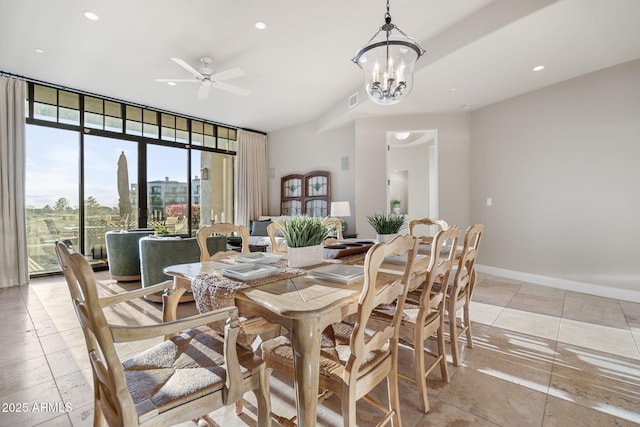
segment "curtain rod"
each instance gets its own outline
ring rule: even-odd
[[[10,77],[37,84],[44,85],[58,89],[70,91],[84,95],[96,97],[115,102],[122,103],[140,108],[149,109],[163,113],[181,116],[182,117],[213,123],[221,126],[234,128],[237,130],[242,130],[267,135],[267,132],[252,129],[234,126],[206,119],[174,112],[140,104],[90,92],[76,89],[58,84],[51,83],[29,77],[0,70],[0,76]]]

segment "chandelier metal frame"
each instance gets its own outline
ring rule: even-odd
[[[374,74],[367,90],[368,97],[373,101],[380,104],[392,104],[397,103],[406,92],[407,86],[407,80],[403,78],[405,73],[393,73],[393,58],[390,54],[390,47],[401,46],[413,50],[416,54],[415,63],[426,51],[415,40],[402,31],[399,27],[392,23],[389,0],[387,0],[385,18],[385,22],[363,47],[358,50],[352,60],[355,63],[362,69],[366,71],[362,64],[366,59],[367,53],[379,48],[386,48],[386,72],[381,73],[383,77],[382,81]],[[392,39],[390,34],[394,29],[405,38],[404,40]],[[381,32],[385,32],[385,39],[381,41],[372,42]]]

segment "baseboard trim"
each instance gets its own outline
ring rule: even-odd
[[[540,285],[598,296],[633,302],[640,302],[640,291],[631,290],[586,283],[533,274],[476,264],[476,270],[479,272]]]

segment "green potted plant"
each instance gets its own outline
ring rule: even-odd
[[[298,215],[282,221],[280,227],[288,247],[288,261],[290,267],[302,267],[322,262],[323,254],[323,242],[330,235],[331,227],[323,218],[304,215]]]
[[[405,223],[406,219],[405,216],[393,213],[387,214],[379,212],[367,217],[369,224],[373,227],[376,232],[378,241],[387,242],[397,235]]]
[[[155,235],[164,235],[168,234],[168,231],[165,225],[155,225],[153,227]]]

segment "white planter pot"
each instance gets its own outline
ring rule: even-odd
[[[303,267],[311,265],[318,264],[323,262],[323,245],[296,248],[288,247],[288,263],[289,267]]]
[[[394,238],[399,235],[398,233],[395,233],[391,234],[377,234],[376,237],[377,242],[382,242],[386,243],[390,241]]]

